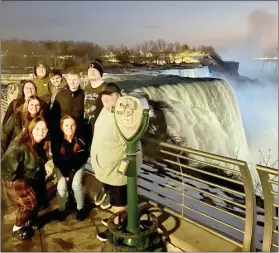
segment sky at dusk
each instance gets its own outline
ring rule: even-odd
[[[133,46],[148,40],[165,39],[168,43],[177,41],[192,46],[211,45],[221,50],[227,48],[231,45],[243,42],[252,44],[257,42],[262,47],[268,48],[277,47],[278,43],[278,1],[259,1],[235,2],[211,1],[206,2],[200,1],[153,1],[123,1],[81,2],[83,1],[61,2],[54,1],[44,2],[25,2],[1,1],[0,6],[0,14],[1,39],[8,39],[14,38],[36,40],[66,40],[89,41],[103,45],[111,44]]]

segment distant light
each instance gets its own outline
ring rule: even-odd
[[[278,60],[278,57],[272,57],[274,58],[267,57],[263,57],[265,58],[253,58],[253,60]]]

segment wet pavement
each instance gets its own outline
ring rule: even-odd
[[[35,232],[35,236],[25,241],[21,241],[15,238],[12,234],[12,230],[16,214],[16,210],[11,199],[6,193],[3,186],[1,192],[1,221],[2,225],[1,230],[1,252],[64,252],[68,251],[77,252],[111,252],[115,251],[109,243],[99,241],[96,236],[99,232],[103,232],[106,228],[101,222],[102,219],[109,218],[112,213],[95,206],[92,203],[93,196],[100,190],[100,184],[95,178],[86,173],[84,179],[86,195],[86,206],[88,213],[87,218],[83,221],[76,221],[76,209],[72,205],[71,212],[64,221],[58,222],[54,220],[57,207],[55,196],[56,188],[55,180],[49,182],[48,187],[49,199],[51,199],[51,204],[49,208],[39,214],[43,223],[43,227]],[[159,230],[165,244],[164,250],[171,252],[194,252],[192,251],[201,252],[228,252],[241,251],[241,249],[217,236],[198,227],[193,224],[178,218],[158,207],[153,207],[149,205],[142,205],[154,214],[158,218],[159,226]],[[138,202],[146,201],[140,197]]]
[[[88,196],[87,200],[88,217],[83,221],[76,221],[76,211],[73,210],[67,218],[61,222],[54,221],[57,206],[55,198],[52,199],[50,208],[40,213],[41,220],[46,224],[40,229],[35,232],[35,236],[27,240],[21,241],[16,238],[12,235],[12,230],[16,214],[16,209],[8,194],[6,195],[5,191],[2,187],[1,216],[2,223],[1,230],[1,252],[57,252],[74,251],[72,252],[88,251],[95,252],[112,251],[111,246],[107,243],[103,243],[96,238],[97,233],[104,231],[107,228],[101,223],[101,219],[110,217],[111,213],[107,210],[103,210],[90,204]],[[50,194],[55,192],[55,187],[51,186]]]

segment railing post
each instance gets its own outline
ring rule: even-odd
[[[245,199],[246,207],[246,217],[244,233],[243,246],[243,252],[254,252],[256,251],[255,240],[256,233],[257,217],[255,191],[253,180],[247,164],[246,161],[244,166],[239,166],[239,168],[241,172],[244,184]]]
[[[258,165],[257,164],[257,169],[260,179],[262,185],[264,201],[264,231],[262,249],[263,252],[270,252],[272,247],[273,235],[273,230],[274,230],[276,226],[276,222],[273,218],[275,215],[275,207],[273,206],[274,200],[274,198],[271,192],[273,191],[272,187],[272,183],[270,181],[269,174],[277,175],[278,177],[278,170],[276,173],[276,170],[272,171],[271,168],[266,167]]]

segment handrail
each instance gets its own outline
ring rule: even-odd
[[[160,146],[161,147],[171,148],[178,151],[183,151],[187,153],[190,153],[194,155],[198,155],[203,157],[213,159],[222,162],[231,163],[229,164],[240,166],[245,166],[246,162],[239,160],[234,159],[223,156],[221,156],[210,153],[204,151],[200,151],[198,150],[180,146],[164,142],[161,142],[155,139],[151,138],[144,138],[143,140],[153,144],[156,144]]]
[[[272,248],[273,247],[278,248],[278,244],[273,243],[273,236],[277,231],[277,236],[278,234],[278,226],[276,231],[276,222],[279,220],[276,216],[276,207],[278,210],[278,205],[274,204],[276,194],[272,194],[272,193],[276,193],[273,189],[273,185],[271,181],[274,181],[274,179],[270,180],[270,176],[277,176],[278,178],[278,170],[264,166],[260,165],[256,165],[256,168],[258,172],[261,182],[263,191],[264,201],[264,231],[262,249],[263,252],[270,252]],[[277,185],[277,192],[278,190],[278,183]],[[278,198],[278,193],[277,196]]]
[[[159,141],[151,138],[144,138],[142,143],[155,145],[160,155],[157,159],[159,159],[161,163],[165,164],[162,169],[164,171],[168,171],[176,175],[180,175],[182,179],[190,179],[202,183],[216,187],[223,190],[245,198],[244,213],[245,211],[245,225],[243,233],[243,251],[255,251],[255,244],[256,212],[256,206],[254,186],[251,174],[246,162],[213,154],[206,152],[193,149]],[[237,170],[232,170],[227,167],[227,172],[238,176],[241,175],[242,182],[228,178],[225,179],[225,176],[215,175],[213,173],[206,171],[206,168],[200,169],[181,163],[179,159],[180,158],[184,160],[195,160],[195,162],[199,161],[199,163],[209,165],[210,167],[210,162],[205,162],[200,159],[193,159],[192,155],[210,159],[214,161],[225,163],[229,165],[233,165],[239,169]],[[236,185],[243,186],[244,192],[237,190],[233,190],[215,183],[189,175],[182,172],[182,168],[184,168],[188,171],[192,171],[197,172],[202,175],[208,175],[217,179],[222,179],[223,181],[227,181]],[[171,156],[177,159],[176,161],[164,158],[163,155]],[[171,165],[180,167],[180,171],[172,169],[167,166],[173,166]],[[183,195],[183,208],[192,209],[184,205],[184,192]],[[218,166],[221,171],[226,170],[226,168],[222,166]],[[193,210],[203,216],[209,216],[201,212]],[[177,181],[178,184],[188,187],[182,180],[182,184]],[[173,153],[175,152],[184,152],[184,155]],[[228,228],[233,228],[229,225],[227,225]],[[199,192],[201,190],[197,189],[195,190]],[[211,166],[217,168],[216,165]],[[166,150],[165,148],[169,149],[171,150]],[[187,154],[188,158],[185,154]],[[210,217],[214,219],[216,218]]]

